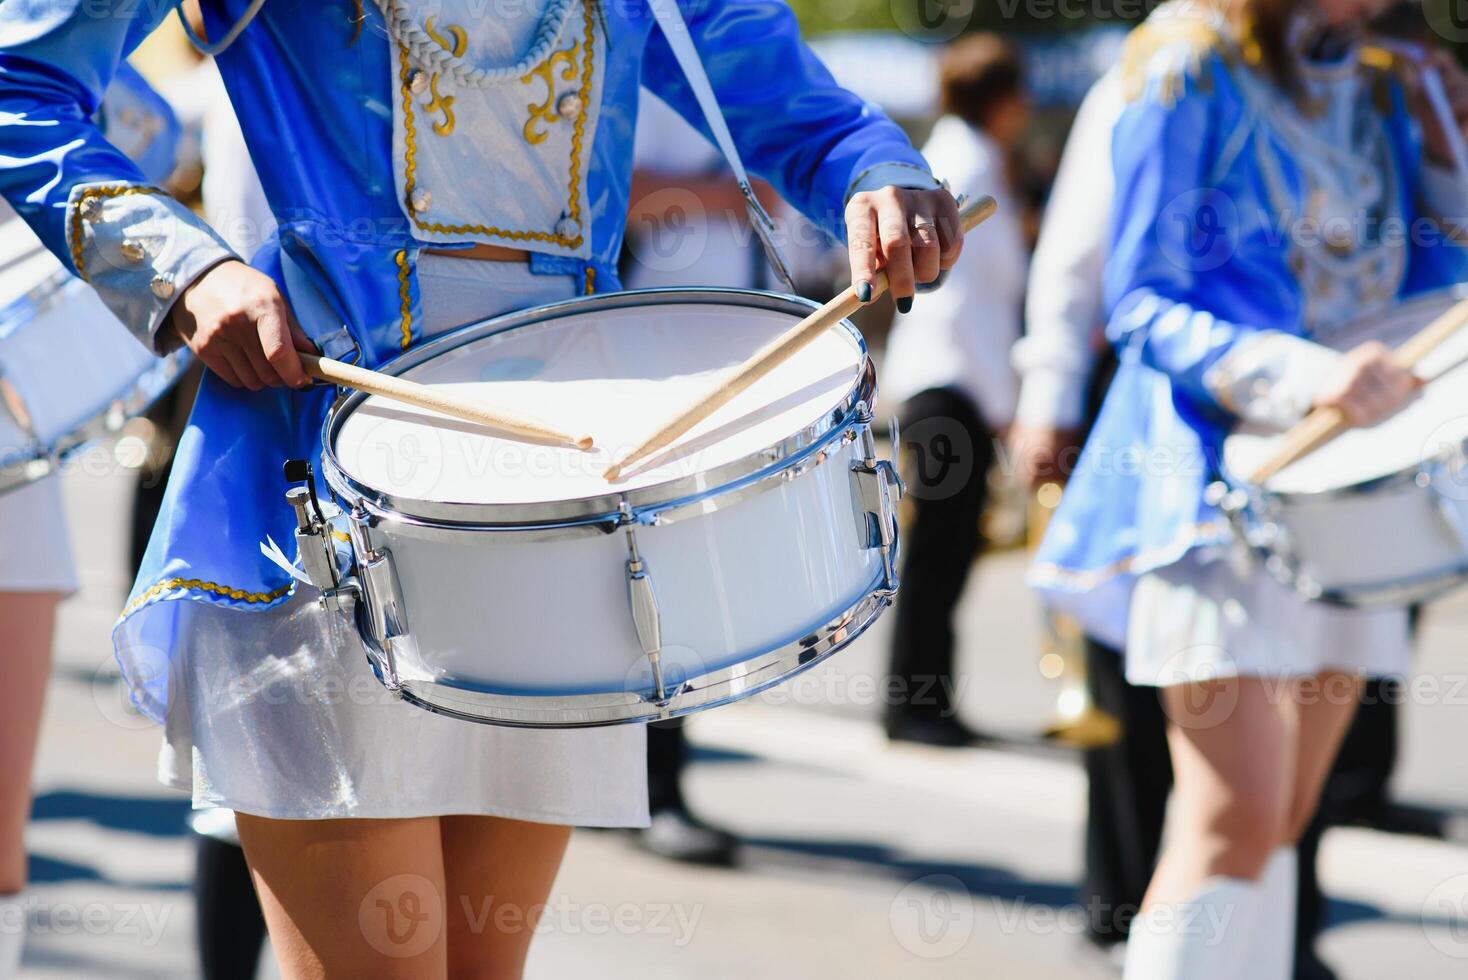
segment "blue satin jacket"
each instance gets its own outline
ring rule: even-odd
[[[506,6],[454,0],[419,6],[403,0],[271,0],[218,62],[280,231],[253,261],[280,283],[308,334],[329,355],[378,364],[422,339],[414,268],[420,249],[499,244],[530,250],[532,272],[574,277],[581,291],[614,289],[627,205],[639,85],[645,85],[707,133],[699,107],[644,0],[530,0]],[[221,238],[163,194],[97,131],[91,117],[119,62],[171,11],[175,0],[8,0],[0,5],[0,190],[53,251],[89,282],[144,343],[155,344],[173,301],[194,279],[231,254]],[[131,617],[184,598],[258,611],[285,601],[292,580],[259,552],[262,540],[288,541],[294,523],[282,502],[281,461],[320,455],[319,432],[331,391],[253,393],[229,388],[210,374],[178,452],[164,510],[116,638],[141,708],[160,719],[166,707],[168,662],[178,639],[127,627]],[[781,0],[681,0],[680,7],[745,163],[803,213],[839,239],[845,200],[859,186],[936,186],[920,154],[882,113],[840,88],[799,38],[795,17]],[[247,0],[203,0],[206,35],[221,38],[248,6]]]
[[[1104,280],[1109,338],[1121,365],[1028,577],[1052,606],[1076,616],[1091,634],[1119,646],[1124,642],[1131,587],[1139,574],[1177,561],[1195,547],[1229,540],[1227,520],[1204,499],[1206,486],[1217,477],[1222,444],[1238,417],[1211,372],[1241,345],[1273,332],[1317,339],[1344,320],[1417,292],[1458,283],[1468,274],[1468,253],[1448,235],[1468,210],[1463,188],[1452,181],[1443,195],[1423,166],[1421,131],[1407,111],[1402,88],[1392,69],[1363,70],[1354,62],[1330,68],[1328,83],[1373,106],[1380,155],[1368,172],[1380,188],[1367,213],[1347,216],[1368,275],[1340,275],[1330,263],[1336,258],[1302,254],[1314,241],[1300,218],[1312,215],[1309,169],[1325,160],[1272,121],[1286,97],[1220,35],[1202,42],[1195,30],[1163,30],[1161,40],[1130,67],[1131,100],[1112,136],[1117,195]]]

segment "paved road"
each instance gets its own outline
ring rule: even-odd
[[[743,865],[734,871],[690,869],[654,862],[614,833],[582,833],[575,839],[528,973],[536,980],[591,976],[644,980],[842,977],[851,980],[921,977],[1086,980],[1110,975],[1076,936],[1079,912],[1072,903],[1078,872],[1084,783],[1072,757],[1031,751],[901,749],[887,746],[873,723],[882,647],[881,629],[793,687],[697,718],[691,730],[700,752],[688,785],[697,808],[748,838]],[[73,474],[65,481],[83,573],[83,593],[65,607],[40,765],[38,802],[31,837],[35,883],[27,975],[39,978],[192,978],[191,849],[182,829],[187,804],[152,781],[158,733],[124,709],[113,676],[106,634],[125,591],[121,538],[128,492],[126,476]],[[1468,976],[1468,848],[1344,829],[1328,835],[1322,861],[1334,922],[1322,950],[1348,980]],[[984,561],[962,613],[966,716],[985,727],[1030,733],[1044,724],[1055,694],[1034,668],[1035,607],[1020,585],[1018,558],[1001,556]],[[1406,753],[1396,782],[1402,798],[1468,809],[1468,672],[1463,669],[1468,600],[1434,608],[1423,629],[1421,680],[1403,714]]]

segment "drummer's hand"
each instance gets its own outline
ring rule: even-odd
[[[1433,50],[1428,53],[1427,63],[1438,72],[1458,129],[1468,135],[1468,74],[1453,55],[1445,50]],[[1436,163],[1451,167],[1456,163],[1447,134],[1427,99],[1421,79],[1415,76],[1409,84],[1416,118],[1422,121],[1426,154]]]
[[[296,351],[316,349],[297,325],[273,279],[239,261],[231,259],[212,268],[192,284],[175,303],[171,313],[172,329],[204,364],[231,385],[257,391],[269,386],[308,387],[310,382]]]
[[[1063,483],[1069,476],[1082,441],[1082,433],[1074,430],[1016,422],[1007,433],[1005,441],[1023,484],[1033,490],[1048,482]]]
[[[1360,427],[1373,424],[1389,416],[1409,400],[1423,383],[1419,377],[1396,361],[1390,349],[1379,342],[1367,342],[1346,353],[1315,397],[1316,407],[1332,407],[1342,411],[1351,425]]]
[[[871,300],[871,284],[878,269],[886,269],[891,293],[900,311],[906,313],[911,307],[916,284],[934,281],[941,270],[951,268],[959,256],[963,235],[955,198],[946,189],[920,190],[889,186],[852,195],[844,213],[848,231],[848,248],[853,287],[863,303]]]

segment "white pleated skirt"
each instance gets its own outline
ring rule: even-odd
[[[1126,677],[1134,685],[1164,687],[1230,677],[1306,677],[1331,670],[1371,677],[1404,675],[1410,668],[1410,639],[1406,608],[1359,609],[1306,600],[1268,574],[1256,558],[1233,548],[1196,549],[1175,563],[1139,576],[1130,601],[1125,659]]]
[[[200,602],[179,602],[180,635],[188,645],[172,683],[159,766],[160,781],[191,794],[197,808],[218,807],[279,819],[392,818],[466,814],[579,826],[642,826],[648,823],[645,732],[641,725],[558,731],[510,730],[447,718],[393,699],[375,678],[354,628],[342,616],[324,611],[305,590],[286,604],[266,611],[243,611]],[[504,312],[569,298],[576,293],[570,277],[533,276],[525,265],[423,255],[417,269],[426,335]]]

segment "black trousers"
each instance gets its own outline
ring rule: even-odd
[[[950,717],[954,710],[949,697],[955,650],[954,613],[974,561],[982,546],[979,521],[987,500],[987,476],[995,455],[993,436],[969,399],[953,389],[927,389],[906,401],[900,413],[902,470],[908,490],[904,503],[909,519],[904,524],[902,586],[896,601],[889,667],[897,695],[887,712],[929,717]]]

